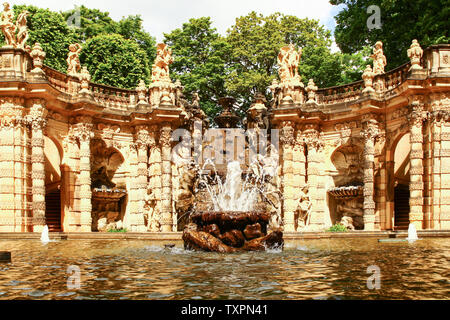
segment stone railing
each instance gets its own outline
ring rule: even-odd
[[[89,89],[92,93],[92,96],[96,103],[110,109],[126,111],[135,106],[137,98],[137,92],[134,90],[123,89],[94,83],[90,82],[89,85]],[[66,74],[44,65],[43,69],[47,77],[49,83],[55,88],[61,92],[68,94],[73,94],[77,92],[73,85],[74,83],[77,88],[80,82],[78,78]]]
[[[100,84],[90,83],[89,86],[89,90],[92,92],[94,100],[99,104],[107,108],[117,110],[125,111],[135,106],[137,94],[135,90],[122,89]]]
[[[387,92],[392,91],[394,90],[404,82],[405,82],[407,77],[409,68],[410,68],[411,64],[412,63],[408,62],[404,64],[380,76],[383,79],[384,83],[385,91]],[[375,77],[375,81],[374,81],[376,84],[377,77]]]
[[[326,88],[321,89],[317,90],[317,102],[320,104],[334,104],[343,103],[351,101],[358,100],[361,94],[364,87],[363,80],[356,82],[344,85]]]
[[[45,65],[42,68],[45,73],[50,84],[58,90],[65,93],[69,93],[69,86],[68,84],[70,76]]]

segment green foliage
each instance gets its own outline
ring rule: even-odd
[[[125,228],[121,229],[108,229],[107,232],[114,233],[125,233],[129,231]]]
[[[330,232],[347,232],[347,228],[343,225],[338,223],[339,224],[336,224],[332,226],[327,230],[325,231]]]
[[[47,9],[42,9],[34,6],[16,5],[13,7],[16,18],[22,10],[28,10],[30,13],[27,18],[27,24],[29,32],[29,37],[27,44],[32,47],[34,43],[39,42],[46,53],[45,64],[62,72],[66,72],[67,68],[66,57],[67,59],[68,48],[70,44],[76,42],[77,36],[74,31],[69,28],[63,16],[59,13],[53,12]]]
[[[135,88],[140,80],[149,78],[150,71],[146,52],[134,41],[123,38],[121,35],[115,34],[108,35],[101,34],[87,40],[80,55],[81,62],[88,67],[93,82],[131,89]]]
[[[226,79],[226,88],[233,96],[238,97],[245,110],[252,101],[254,94],[258,92],[265,93],[269,99],[267,88],[277,76],[277,56],[281,47],[293,43],[297,48],[302,46],[303,50],[300,72],[303,82],[307,83],[309,78],[313,78],[316,84],[322,87],[335,85],[341,81],[340,55],[330,53],[331,37],[330,32],[320,25],[317,20],[303,19],[292,16],[275,13],[268,16],[264,16],[255,12],[251,12],[246,16],[237,18],[235,24],[228,30],[227,41],[231,47],[230,71]]]
[[[186,96],[190,98],[193,92],[197,91],[201,100],[201,107],[210,117],[214,117],[218,112],[217,102],[219,98],[226,95],[225,86],[225,78],[227,71],[227,60],[229,55],[230,47],[227,43],[224,38],[217,33],[215,28],[211,27],[211,21],[209,17],[203,17],[196,19],[191,19],[180,28],[174,30],[170,33],[164,34],[165,38],[164,42],[172,49],[174,61],[170,67],[172,77],[180,80],[184,87]]]
[[[354,53],[369,45],[373,47],[376,41],[381,40],[384,45],[384,50],[387,60],[386,70],[393,69],[408,61],[407,50],[410,46],[413,39],[417,39],[423,48],[433,44],[450,42],[449,32],[450,0],[421,0],[417,1],[405,0],[362,0],[358,1],[350,0],[331,0],[330,3],[334,5],[345,5],[335,18],[337,25],[335,31],[336,42],[343,53]],[[381,10],[381,29],[375,29],[369,30],[367,26],[367,19],[371,16],[366,12],[369,5],[378,5]]]

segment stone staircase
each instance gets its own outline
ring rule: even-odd
[[[398,185],[395,189],[394,193],[394,197],[395,201],[394,210],[395,215],[394,218],[394,230],[407,230],[409,226],[409,213],[410,209],[409,202],[410,192],[408,186]]]
[[[46,219],[46,223],[49,229],[49,232],[62,232],[61,223],[61,209],[60,196],[60,192],[61,191],[57,190],[46,194],[45,200],[46,202],[46,214],[45,212]]]

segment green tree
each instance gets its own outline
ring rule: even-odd
[[[16,18],[23,10],[27,10],[30,13],[27,18],[27,24],[29,32],[29,38],[26,43],[32,47],[34,43],[39,42],[46,53],[45,64],[53,68],[62,72],[67,72],[67,65],[66,61],[69,45],[77,41],[77,36],[74,31],[69,28],[64,18],[61,14],[45,9],[38,8],[34,6],[16,5],[13,8]]]
[[[388,63],[385,70],[392,69],[408,61],[407,50],[410,46],[413,39],[417,39],[423,48],[433,44],[449,42],[449,32],[450,0],[420,0],[416,1],[404,0],[329,0],[332,5],[344,5],[342,10],[335,17],[337,25],[335,31],[336,42],[343,53],[354,53],[369,45],[373,47],[377,40],[381,40],[384,45],[384,50]],[[367,21],[372,14],[367,12],[367,8],[371,5],[377,5],[381,10],[381,28],[368,30]]]
[[[164,35],[164,42],[170,46],[173,52],[174,61],[170,68],[172,77],[179,79],[185,88],[185,93],[189,98],[193,92],[198,92],[201,100],[201,107],[210,117],[214,117],[219,111],[217,104],[218,98],[226,95],[225,84],[225,78],[227,71],[227,64],[230,48],[225,39],[216,32],[216,29],[211,27],[211,21],[209,17],[203,17],[196,19],[191,19],[180,28],[174,30],[170,33]]]
[[[141,79],[149,79],[150,71],[146,52],[135,42],[117,34],[101,34],[87,40],[80,55],[81,62],[86,65],[92,77],[92,81],[95,82],[123,88],[134,89]]]
[[[149,60],[152,61],[156,58],[156,40],[149,33],[145,31],[142,24],[143,20],[139,15],[132,15],[122,18],[119,22],[115,21],[110,17],[108,12],[104,12],[97,9],[91,9],[84,6],[80,6],[68,11],[62,13],[67,22],[71,18],[73,22],[74,17],[79,13],[79,26],[73,27],[74,30],[81,42],[85,42],[89,39],[102,34],[120,34],[126,39],[136,42],[146,53]]]
[[[226,80],[226,87],[234,96],[238,97],[245,110],[253,100],[253,96],[257,91],[267,94],[267,89],[273,79],[277,78],[277,58],[280,48],[291,43],[298,47],[303,47],[303,52],[300,70],[302,81],[306,83],[309,78],[313,78],[316,84],[321,87],[332,86],[340,82],[342,70],[340,63],[341,59],[338,54],[332,54],[329,48],[331,44],[331,33],[322,26],[316,20],[304,19],[279,13],[274,13],[266,17],[254,11],[245,16],[237,18],[235,24],[227,32],[227,40],[232,49],[230,57],[231,70]]]

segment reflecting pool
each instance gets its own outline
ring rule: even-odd
[[[375,239],[337,239],[288,241],[284,251],[278,251],[225,254],[184,251],[181,241],[173,248],[166,248],[163,242],[136,240],[72,240],[54,241],[44,244],[36,240],[10,241],[0,240],[0,251],[12,251],[12,263],[0,263],[0,299],[450,299],[450,238],[429,238],[411,243],[406,242],[380,243]],[[72,290],[67,287],[69,266],[79,266],[81,288]],[[373,265],[380,268],[380,289],[368,289],[366,280],[374,274],[367,272],[367,268]]]

